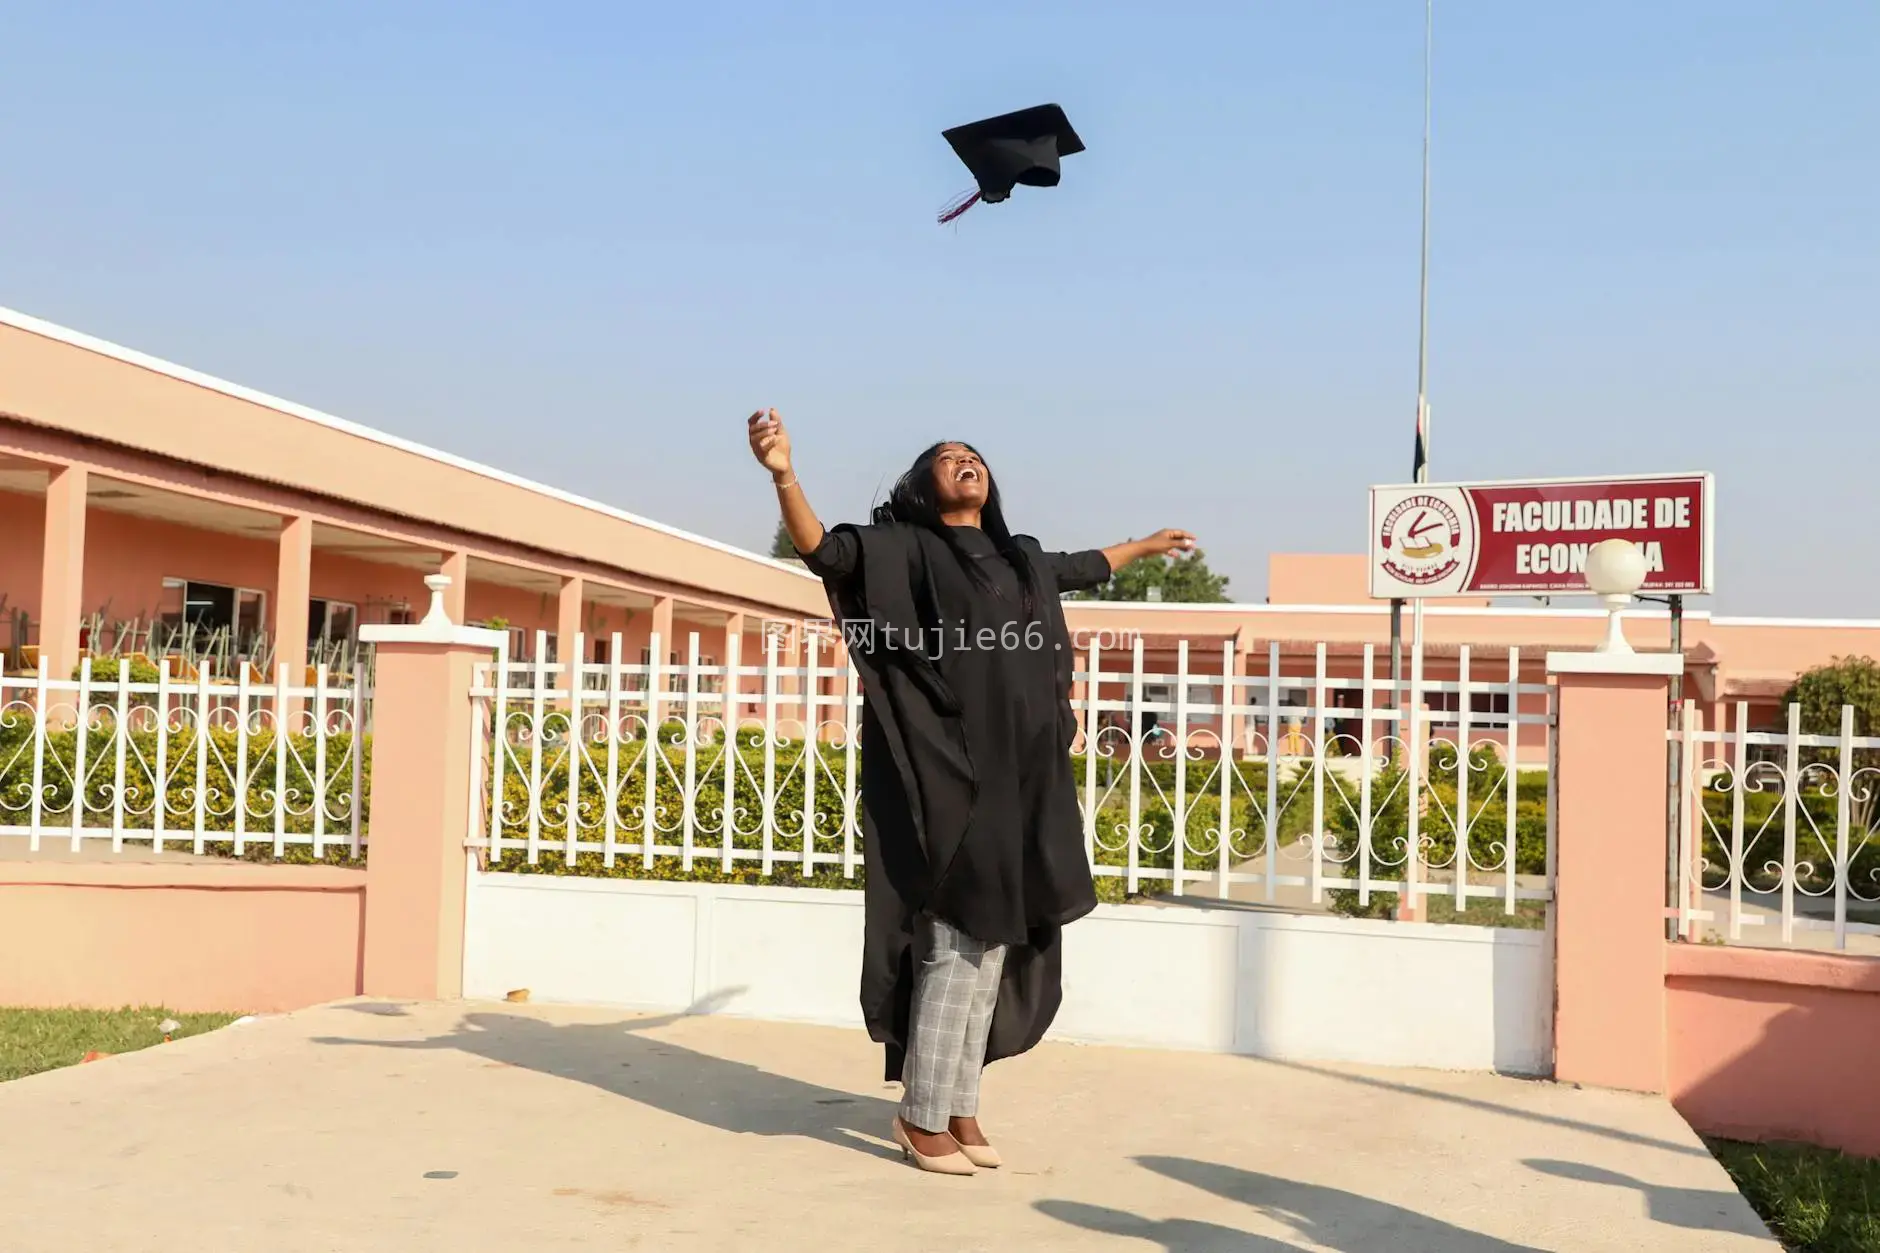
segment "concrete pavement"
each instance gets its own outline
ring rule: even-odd
[[[922,1175],[903,1165],[884,1139],[896,1091],[879,1084],[879,1052],[856,1032],[709,1017],[638,1019],[617,1011],[521,1005],[399,1005],[361,1001],[260,1020],[202,1037],[0,1086],[0,1247],[12,1253],[129,1253],[172,1247],[196,1253],[484,1253],[571,1249],[720,1250],[1193,1250],[1442,1253],[1773,1252],[1777,1247],[1688,1128],[1662,1101],[1484,1076],[1365,1070],[1053,1044],[988,1070],[984,1116],[1010,1167],[963,1181]]]

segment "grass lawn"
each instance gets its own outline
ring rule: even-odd
[[[1760,1145],[1711,1140],[1707,1144],[1751,1204],[1787,1248],[1805,1253],[1880,1253],[1880,1159],[1854,1158],[1832,1150],[1796,1145]]]
[[[141,1007],[107,1011],[74,1009],[41,1010],[0,1007],[0,1082],[79,1063],[88,1052],[124,1053],[163,1043],[159,1024],[170,1018],[182,1025],[173,1037],[178,1039],[222,1027],[238,1016],[233,1014],[179,1014],[160,1008]]]
[[[1453,896],[1434,895],[1425,898],[1428,922],[1437,924],[1516,929],[1544,929],[1546,922],[1546,901],[1517,900],[1515,914],[1508,915],[1503,900],[1471,899],[1465,911],[1458,913]]]

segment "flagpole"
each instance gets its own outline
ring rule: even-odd
[[[1416,480],[1419,484],[1428,482],[1430,440],[1427,389],[1428,354],[1428,309],[1430,230],[1430,170],[1433,24],[1433,0],[1426,0],[1426,19],[1421,234],[1417,403],[1417,451]],[[1423,600],[1419,596],[1414,605],[1413,647],[1420,652],[1422,646]]]
[[[1424,108],[1419,298],[1419,328],[1417,394],[1417,434],[1413,462],[1413,481],[1420,484],[1428,482],[1429,414],[1427,400],[1428,345],[1427,341],[1430,216],[1430,155],[1433,48],[1433,0],[1426,0]],[[1402,709],[1402,617],[1403,601],[1400,597],[1391,603],[1391,660],[1393,695],[1398,708]],[[1423,599],[1419,597],[1413,601],[1413,649],[1420,653],[1423,634]]]

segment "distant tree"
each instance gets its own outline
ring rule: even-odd
[[[1216,574],[1208,568],[1204,552],[1197,550],[1187,557],[1150,557],[1133,562],[1116,571],[1108,583],[1080,597],[1086,599],[1125,601],[1147,601],[1153,599],[1174,603],[1218,603],[1227,601],[1228,576]],[[1151,594],[1151,589],[1159,589],[1159,596]]]
[[[769,554],[772,558],[787,560],[797,559],[799,555],[789,536],[787,528],[783,522],[779,520],[773,539]]]
[[[1801,732],[1808,735],[1839,736],[1844,706],[1853,706],[1853,732],[1856,737],[1873,737],[1880,726],[1880,662],[1864,656],[1833,659],[1829,664],[1812,668],[1801,675],[1785,696],[1784,705],[1800,705]],[[1852,820],[1863,829],[1872,830],[1879,788],[1870,783],[1872,774],[1865,779],[1840,780],[1839,787],[1851,786]],[[1855,773],[1880,769],[1880,750],[1855,749],[1851,768]],[[1839,749],[1814,749],[1806,752],[1807,760],[1840,769]]]

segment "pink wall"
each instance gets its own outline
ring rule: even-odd
[[[45,510],[43,497],[0,491],[0,536],[6,537],[0,543],[0,592],[6,595],[5,613],[10,614],[22,608],[37,622],[40,615]],[[9,642],[0,633],[0,643]]]
[[[556,596],[517,588],[471,580],[467,593],[464,618],[473,623],[501,617],[511,629],[528,633],[528,655],[532,655],[534,635],[539,630],[558,636],[558,608]],[[624,606],[604,604],[589,600],[584,604],[583,619],[588,660],[594,659],[594,642],[607,639],[616,631],[627,637],[630,654],[627,660],[637,662],[639,645],[631,643],[636,624],[643,642],[647,612],[635,612]],[[417,596],[412,603],[421,612],[429,598]],[[421,576],[412,571],[413,579],[421,585]]]
[[[277,576],[278,546],[273,540],[250,539],[91,508],[88,512],[84,577],[83,612],[103,612],[107,618],[151,618],[161,606],[163,578],[174,577],[263,590],[272,595]]]
[[[1749,1140],[1787,1140],[1820,1144],[1863,1155],[1880,1156],[1880,959],[1706,945],[1668,945],[1666,1025],[1670,1095],[1678,1111],[1702,1133]]]
[[[555,596],[512,587],[481,582],[471,578],[466,591],[465,616],[468,621],[481,622],[497,616],[505,619],[511,628],[533,632],[537,630],[555,631],[557,626],[557,609]]]
[[[40,1007],[158,1005],[180,1011],[276,1012],[353,996],[361,991],[366,872],[332,867],[233,863],[115,864],[45,862],[0,864],[0,950],[14,956],[0,965],[0,1004]]]
[[[268,595],[269,622],[272,627],[278,571],[278,544],[271,539],[252,539],[93,508],[88,511],[83,611],[120,619],[153,617],[163,600],[162,579],[173,577],[262,590]],[[312,554],[311,596],[358,605],[362,623],[387,620],[391,603],[402,600],[420,617],[429,601],[421,570],[317,550]],[[7,610],[24,609],[38,621],[44,508],[42,497],[0,491],[0,531],[9,541],[0,547],[0,592],[8,593]],[[517,588],[473,581],[468,592],[467,615],[475,620],[501,615],[518,629],[556,631],[556,598]],[[589,602],[586,614],[589,632],[601,636],[631,627],[627,608]]]
[[[1268,557],[1267,602],[1274,605],[1376,605],[1370,593],[1370,560],[1366,554],[1275,554]],[[1491,604],[1488,599],[1458,599],[1444,602],[1454,607]]]

